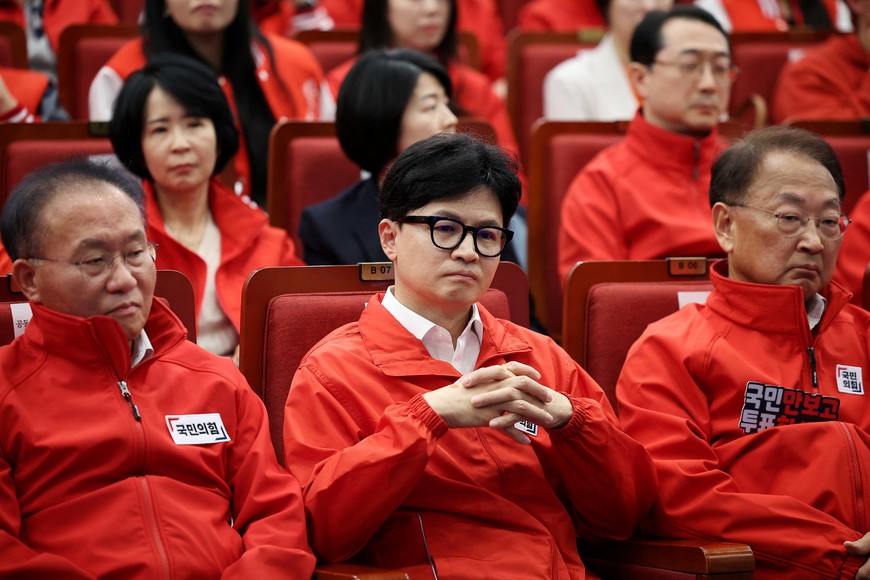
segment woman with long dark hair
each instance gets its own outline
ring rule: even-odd
[[[123,82],[129,75],[157,55],[171,53],[186,55],[208,65],[219,77],[241,132],[242,145],[233,165],[236,193],[248,195],[261,204],[265,201],[268,137],[274,122],[285,119],[318,119],[320,108],[320,88],[323,77],[321,68],[307,47],[286,38],[261,34],[252,20],[249,0],[213,0],[207,4],[193,0],[146,0],[141,38],[131,41],[121,48],[99,72],[90,89],[89,103],[91,120],[105,120],[110,118],[113,104]]]

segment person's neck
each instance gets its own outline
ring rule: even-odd
[[[162,189],[159,185],[155,184],[156,200],[162,216],[165,230],[173,238],[191,251],[197,251],[203,238],[209,217],[208,196],[208,181],[194,190],[175,192]]]
[[[394,286],[393,289],[393,295],[403,305],[414,312],[448,331],[451,337],[454,349],[455,348],[459,337],[467,326],[472,314],[472,307],[454,312],[445,312],[438,310],[428,309],[423,305],[414,304],[403,299],[404,297],[400,291]]]
[[[224,48],[224,37],[222,33],[200,35],[188,34],[184,35],[186,39],[197,55],[198,55],[217,72],[220,72],[223,60]]]

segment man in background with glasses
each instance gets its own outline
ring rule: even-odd
[[[661,494],[647,529],[668,537],[719,539],[748,544],[756,555],[755,579],[870,578],[870,477],[870,391],[870,313],[849,303],[850,294],[831,280],[847,220],[840,210],[844,192],[842,171],[833,149],[820,137],[799,129],[768,128],[752,134],[726,151],[713,167],[710,196],[714,229],[728,259],[715,263],[711,275],[713,290],[704,305],[693,304],[649,327],[628,354],[617,387],[621,423],[627,432],[646,445],[656,464]]]
[[[188,341],[181,322],[153,295],[156,281],[155,248],[146,238],[141,189],[107,167],[75,162],[45,167],[29,175],[14,189],[2,213],[2,239],[13,261],[13,277],[32,305],[33,316],[22,336],[0,350],[0,577],[67,578],[122,577],[158,578],[309,578],[316,562],[307,544],[300,489],[295,479],[277,466],[264,408],[231,361],[210,354]]]
[[[716,129],[720,119],[727,113],[731,84],[735,74],[727,35],[712,15],[694,6],[678,5],[668,12],[654,11],[647,14],[635,29],[631,39],[629,76],[642,104],[622,141],[608,148],[589,162],[571,183],[563,201],[559,231],[559,275],[563,281],[576,261],[599,260],[647,259],[674,256],[702,256],[721,255],[710,220],[710,208],[707,196],[711,167],[716,155],[724,148]]]
[[[392,164],[381,189],[379,234],[384,251],[394,264],[395,284],[369,301],[358,322],[336,329],[309,352],[293,378],[285,410],[284,437],[287,464],[303,485],[312,546],[318,558],[329,562],[356,559],[386,567],[401,567],[414,578],[581,578],[584,570],[576,549],[576,534],[589,538],[629,538],[656,496],[651,464],[642,447],[621,432],[604,393],[574,361],[549,338],[493,316],[478,302],[490,286],[510,231],[505,229],[521,198],[515,163],[501,150],[464,134],[442,134],[412,145]]]

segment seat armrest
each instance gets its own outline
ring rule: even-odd
[[[583,561],[610,561],[695,574],[721,574],[750,573],[754,568],[754,560],[751,548],[743,544],[695,540],[657,539],[642,539],[638,540],[615,542],[607,542],[595,545],[581,544],[579,548]]]
[[[376,568],[355,564],[347,564],[338,563],[334,564],[318,564],[313,575],[313,580],[409,580],[408,574],[400,571]]]

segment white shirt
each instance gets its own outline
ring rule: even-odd
[[[815,329],[821,320],[827,305],[827,301],[824,297],[817,293],[805,304],[809,323],[811,329]]]
[[[143,328],[137,338],[132,341],[131,352],[131,368],[134,367],[154,354],[154,349],[146,333]]]
[[[594,121],[608,121],[629,120],[633,118],[639,105],[618,55],[611,36],[607,33],[595,48],[580,50],[576,56],[559,64],[545,76],[543,91],[544,117],[549,120]]]
[[[461,373],[465,374],[474,370],[476,362],[480,352],[483,327],[476,304],[472,304],[472,311],[470,320],[458,339],[454,350],[451,334],[446,329],[432,322],[403,305],[394,297],[392,285],[385,294],[382,305],[404,328],[421,341],[432,358],[450,363],[455,368]]]

